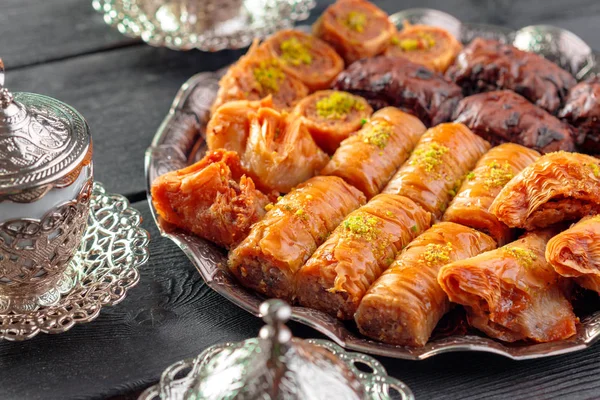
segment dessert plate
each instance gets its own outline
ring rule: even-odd
[[[102,185],[97,182],[93,185],[87,229],[84,233],[81,243],[62,278],[60,285],[54,292],[46,294],[41,306],[34,306],[30,311],[17,313],[7,313],[2,311],[3,298],[0,298],[0,339],[19,341],[30,339],[41,332],[54,334],[64,332],[72,328],[75,324],[89,322],[98,317],[102,307],[115,305],[124,299],[129,288],[133,287],[139,280],[139,267],[149,259],[149,234],[139,226],[142,220],[139,212],[129,206],[127,199],[120,195],[107,193]]]
[[[254,38],[267,36],[278,30],[291,27],[295,22],[308,18],[310,10],[315,6],[314,0],[205,0],[201,1],[179,0],[93,0],[92,4],[95,10],[103,14],[104,20],[107,24],[118,29],[124,35],[135,38],[140,38],[149,44],[155,46],[162,46],[177,50],[189,50],[194,48],[205,51],[216,51],[224,49],[235,49],[249,46]]]
[[[224,70],[212,73],[201,73],[188,80],[179,91],[168,114],[158,130],[146,154],[145,164],[150,207],[162,235],[171,239],[185,252],[210,287],[238,306],[258,316],[262,297],[245,289],[223,267],[227,261],[225,252],[202,239],[170,226],[159,218],[153,208],[149,189],[152,181],[161,174],[184,167],[195,161],[206,149],[204,135],[210,108],[218,89],[218,81]],[[485,337],[474,335],[449,336],[433,339],[422,348],[390,345],[370,340],[360,335],[355,327],[316,310],[303,307],[293,307],[292,319],[309,326],[324,334],[346,349],[374,355],[415,360],[423,359],[442,353],[456,351],[481,351],[494,353],[518,360],[530,359],[567,353],[584,349],[600,338],[600,310],[582,318],[577,334],[568,340],[542,344],[504,343]],[[404,21],[440,26],[445,28],[467,43],[476,37],[495,38],[514,45],[522,49],[532,51],[552,60],[571,72],[580,80],[599,72],[595,54],[588,45],[571,32],[553,26],[539,25],[526,27],[514,32],[501,27],[462,23],[451,15],[436,10],[422,9],[411,9],[389,16],[400,27]]]

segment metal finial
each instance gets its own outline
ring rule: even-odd
[[[288,304],[281,300],[271,299],[261,303],[259,310],[262,317],[266,324],[260,331],[259,336],[264,339],[268,339],[272,340],[273,345],[282,345],[288,343],[291,339],[291,332],[285,324],[291,316],[291,308]]]

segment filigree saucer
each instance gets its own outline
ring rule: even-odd
[[[92,191],[88,224],[80,245],[56,289],[45,294],[41,305],[32,306],[30,311],[19,313],[1,311],[2,305],[7,305],[8,299],[0,297],[0,339],[19,341],[29,339],[41,332],[48,333],[63,333],[78,323],[90,322],[98,316],[102,307],[116,304],[123,300],[127,291],[139,281],[139,273],[138,268],[148,260],[149,254],[148,246],[149,234],[139,226],[141,222],[141,216],[138,211],[130,207],[127,199],[120,195],[107,193],[101,183],[95,182]]]
[[[103,14],[106,23],[128,37],[140,38],[152,46],[162,46],[177,50],[189,50],[194,48],[204,51],[217,51],[225,49],[236,49],[248,46],[254,38],[265,37],[279,30],[291,27],[295,22],[308,18],[310,11],[317,4],[313,0],[170,0],[93,0],[92,4],[94,9]]]

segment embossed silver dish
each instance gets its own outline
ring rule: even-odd
[[[381,356],[417,360],[452,351],[481,351],[494,353],[518,360],[537,358],[577,351],[588,347],[600,338],[600,310],[582,318],[577,335],[567,340],[542,344],[504,343],[482,336],[471,335],[451,336],[432,340],[422,348],[390,345],[370,340],[360,335],[355,328],[319,311],[302,307],[293,307],[291,319],[312,327],[324,334],[346,349]],[[154,179],[163,173],[184,167],[195,160],[206,148],[203,139],[210,107],[218,89],[218,81],[223,71],[213,73],[201,73],[188,80],[179,91],[167,116],[159,128],[146,154],[146,171],[148,188]],[[500,27],[462,23],[450,15],[435,10],[413,8],[390,16],[399,25],[405,20],[415,23],[423,23],[442,26],[456,34],[466,43],[478,36],[499,39],[539,53],[555,61],[581,79],[598,72],[597,57],[585,43],[572,33],[555,27],[543,26],[530,26],[514,32]],[[159,219],[153,209],[149,189],[148,196],[154,217],[163,236],[170,238],[185,252],[209,286],[232,302],[255,315],[259,315],[259,306],[263,299],[258,295],[245,289],[224,269],[218,266],[226,264],[226,256],[224,251],[197,237],[174,228]]]
[[[60,333],[68,330],[78,323],[90,322],[96,318],[104,306],[114,305],[123,300],[128,289],[135,285],[139,279],[138,268],[148,260],[149,254],[148,248],[149,238],[148,233],[140,227],[141,216],[138,211],[130,207],[126,198],[120,195],[107,193],[102,185],[96,182],[91,191],[86,228],[76,253],[61,276],[58,286],[44,297],[42,304],[36,304],[30,311],[16,312],[8,312],[0,310],[0,339],[19,341],[32,338],[40,332],[49,333]],[[0,309],[6,299],[0,296]]]
[[[88,126],[83,117],[74,109],[61,101],[39,94],[19,92],[11,93],[4,85],[4,66],[0,59],[0,311],[26,312],[46,303],[56,292],[59,286],[65,288],[64,273],[80,242],[88,218],[90,195],[93,181],[92,142]]]
[[[300,21],[308,18],[310,10],[315,6],[315,0],[93,0],[92,5],[99,12],[103,14],[104,20],[107,24],[116,28],[124,35],[135,38],[140,38],[151,45],[168,47],[177,50],[187,50],[195,48],[204,51],[216,51],[224,49],[236,49],[248,46],[254,38],[266,37],[278,30],[291,27],[295,21]]]
[[[272,299],[261,304],[260,311],[266,324],[261,330],[258,337],[235,343],[218,344],[207,349],[195,358],[178,362],[167,368],[161,376],[159,384],[148,389],[140,396],[139,400],[220,400],[224,399],[335,400],[414,400],[413,394],[405,384],[394,378],[389,377],[381,364],[373,358],[363,354],[347,352],[330,341],[322,340],[304,340],[293,338],[290,331],[285,324],[291,315],[291,308],[284,301]],[[371,372],[363,372],[356,366],[361,366]]]

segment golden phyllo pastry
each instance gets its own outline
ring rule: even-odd
[[[529,230],[546,227],[561,221],[576,220],[590,214],[600,213],[600,160],[588,155],[560,151],[544,155],[527,167],[505,186],[496,198],[490,207],[490,212],[509,227],[523,228]]]
[[[281,198],[275,205],[266,206],[269,210],[263,219],[253,226],[247,238],[229,254],[229,268],[242,284],[267,296],[282,298],[290,300],[293,295],[295,274],[314,252],[345,217],[349,213],[365,203],[365,198],[362,193],[339,178],[318,176],[308,180]]]
[[[209,150],[224,149],[237,152],[239,154],[243,154],[245,150],[248,136],[250,129],[250,115],[257,112],[259,108],[266,107],[272,108],[272,97],[268,95],[265,99],[256,101],[240,100],[228,102],[219,107],[212,115],[206,127],[206,142]]]
[[[473,229],[449,222],[443,222],[435,225],[411,242],[386,271],[374,283],[363,298],[358,308],[355,319],[361,333],[369,337],[388,343],[403,345],[420,346],[425,345],[438,322],[451,307],[447,296],[438,283],[437,278],[438,272],[444,265],[454,261],[464,259],[495,248],[496,244],[492,238]]]
[[[451,301],[465,306],[470,324],[493,338],[509,342],[527,339],[538,342],[549,342],[568,338],[575,334],[578,320],[573,312],[571,304],[564,294],[568,286],[566,281],[558,275],[546,260],[544,254],[549,239],[556,234],[556,229],[548,228],[527,233],[518,240],[496,250],[484,253],[472,258],[447,265],[440,270],[438,280]]]
[[[457,55],[462,49],[461,43],[451,34],[447,31],[439,27],[424,25],[413,25],[404,21],[404,27],[400,32],[392,37],[390,46],[386,50],[385,55],[405,58],[413,62],[424,66],[436,72],[444,73],[449,66],[453,63]]]
[[[288,74],[302,81],[311,91],[324,89],[328,88],[333,80],[344,68],[344,62],[334,49],[325,42],[314,36],[298,30],[282,30],[269,37],[263,44],[280,62],[282,69]]]
[[[359,129],[371,115],[373,110],[365,99],[346,92],[330,90],[314,92],[299,102],[293,112],[293,117],[303,117],[308,128],[316,143],[329,154],[333,154],[339,146],[341,142],[351,134]]]
[[[301,305],[324,311],[341,319],[352,319],[362,297],[373,282],[393,261],[397,253],[414,238],[429,227],[430,215],[408,198],[396,195],[382,194],[375,197],[365,205],[352,213],[343,221],[300,270],[296,276],[296,298]]]
[[[408,197],[434,215],[436,219],[440,219],[448,204],[460,186],[463,179],[466,175],[476,164],[479,159],[490,147],[489,143],[473,133],[463,124],[455,123],[444,123],[431,128],[424,133],[408,161],[402,166],[383,191],[385,193],[398,194]]]
[[[327,164],[329,157],[316,145],[309,132],[304,120],[300,118],[289,118],[285,113],[281,113],[271,108],[261,108],[255,113],[251,113],[249,133],[244,152],[241,157],[243,166],[261,189],[286,193],[299,184],[314,176]]]
[[[415,117],[392,107],[387,107],[375,112],[357,133],[344,140],[321,174],[339,176],[362,191],[369,199],[378,194],[385,186],[396,171],[408,158],[413,149],[426,129],[424,125]]]
[[[371,3],[365,0],[338,0],[334,5],[329,6],[313,26],[313,34],[328,43],[343,57],[347,64],[362,58],[372,57],[383,52],[389,44],[392,36],[397,30],[388,18],[387,14]]]
[[[219,150],[207,154],[203,159],[188,167],[162,175],[153,182],[151,190],[153,204],[161,218],[170,223],[226,248],[233,247],[247,236],[252,225],[263,217],[266,212],[264,208],[269,202],[268,197],[256,189],[252,180],[243,175],[238,154],[229,151]]]
[[[552,238],[548,243],[545,254],[546,259],[558,274],[565,277],[574,278],[577,283],[583,287],[600,293],[600,215],[597,215],[584,218],[565,231]]]
[[[541,155],[536,151],[513,143],[506,143],[493,148],[486,153],[479,161],[474,170],[468,173],[456,196],[450,204],[444,215],[443,220],[462,224],[481,231],[493,237],[500,246],[512,240],[512,232],[510,228],[496,218],[488,209],[502,188],[519,172],[537,159]]]
[[[219,88],[216,99],[211,109],[212,114],[222,105],[229,101],[240,100],[260,100],[272,94],[273,106],[278,109],[290,109],[301,99],[308,95],[309,90],[302,81],[286,73],[279,59],[275,57],[263,46],[259,46],[258,41],[255,41],[246,54],[233,64],[219,82]]]

